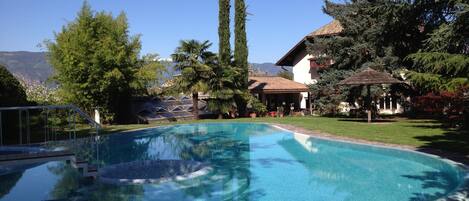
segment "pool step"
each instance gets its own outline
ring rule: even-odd
[[[89,164],[88,161],[74,157],[75,158],[71,161],[71,165],[75,168],[81,172],[84,177],[91,177],[96,178],[97,176],[98,169],[97,166]]]
[[[84,174],[85,177],[91,177],[96,178],[98,174],[98,170],[97,166],[91,165],[88,166],[88,171],[85,173]]]

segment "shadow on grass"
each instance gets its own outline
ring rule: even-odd
[[[446,158],[467,164],[469,164],[469,159],[468,155],[469,151],[469,133],[460,131],[448,131],[441,135],[427,136],[417,136],[413,138],[420,140],[426,143],[418,148],[418,150],[423,152],[437,155]]]
[[[464,130],[457,129],[451,128],[447,126],[444,121],[435,120],[421,121],[408,121],[411,123],[416,125],[409,125],[412,127],[424,129],[441,129],[445,132],[439,135],[415,136],[414,138],[424,143],[424,145],[417,147],[418,151],[432,154],[467,164],[469,164],[469,132]]]
[[[357,118],[342,118],[337,121],[351,122],[366,123],[367,123],[367,119]],[[390,123],[397,122],[397,120],[389,119],[373,119],[371,123]]]

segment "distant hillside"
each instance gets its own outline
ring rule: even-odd
[[[46,52],[29,52],[25,51],[9,52],[4,52],[0,51],[0,64],[6,66],[9,71],[16,74],[20,74],[24,76],[29,79],[35,80],[44,81],[52,74],[52,70],[51,66],[47,63],[46,58]]]
[[[255,71],[256,70],[261,72],[265,72],[268,75],[275,75],[284,70],[279,66],[277,66],[273,63],[253,63],[251,64]],[[291,71],[291,68],[286,69]]]
[[[53,72],[51,66],[47,63],[46,58],[46,52],[32,52],[22,51],[10,52],[0,51],[0,64],[5,65],[9,71],[16,74],[20,74],[31,80],[45,81]],[[282,71],[282,67],[277,66],[273,63],[253,63],[251,64],[255,71],[263,74],[272,75],[276,75],[278,72]],[[165,62],[171,72],[173,72],[172,67],[174,64],[167,62]]]

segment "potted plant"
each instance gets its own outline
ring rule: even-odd
[[[248,101],[249,114],[251,118],[256,118],[259,114],[259,116],[262,115],[267,112],[267,109],[265,105],[259,101],[256,97],[252,96],[251,95]]]

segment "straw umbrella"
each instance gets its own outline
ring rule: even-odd
[[[371,101],[370,87],[371,85],[386,84],[394,84],[403,83],[403,82],[394,78],[389,74],[384,72],[380,72],[372,69],[368,68],[354,75],[341,81],[339,84],[344,85],[365,85],[367,88],[367,97],[366,104],[367,102],[368,123],[371,123],[371,105],[372,99]]]

